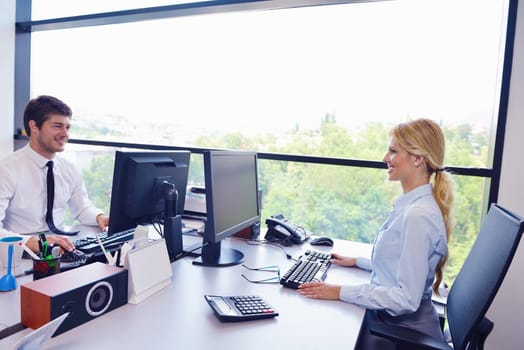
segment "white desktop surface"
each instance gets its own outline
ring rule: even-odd
[[[273,276],[270,272],[250,271],[239,265],[231,267],[205,267],[192,265],[193,258],[186,257],[171,264],[173,275],[171,284],[137,305],[127,304],[51,339],[46,349],[154,349],[158,348],[217,349],[319,349],[329,347],[353,348],[365,309],[344,302],[308,299],[300,295],[296,290],[285,288],[278,284],[253,284],[241,277],[242,273],[256,280]],[[279,316],[272,319],[232,323],[223,323],[218,320],[204,299],[204,294],[229,295],[255,294],[261,296],[279,312]],[[278,264],[282,275],[292,264],[280,248],[270,245],[251,245],[240,239],[229,239],[222,242],[223,247],[234,247],[244,252],[246,259],[245,264],[251,268]],[[335,240],[335,247],[311,247],[307,242],[301,246],[285,247],[286,251],[296,257],[305,249],[369,256],[370,245]],[[20,322],[19,285],[17,290],[0,294],[0,329]],[[369,280],[369,273],[355,268],[346,268],[334,265],[328,272],[326,282],[343,283],[359,283]],[[0,341],[0,349],[11,349],[31,329],[25,329]],[[30,275],[18,279],[19,284],[27,283],[33,279]],[[195,237],[184,237],[185,241],[198,239]]]

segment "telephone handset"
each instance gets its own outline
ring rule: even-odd
[[[266,219],[266,223],[268,228],[265,239],[272,242],[276,242],[288,246],[295,244],[300,244],[307,240],[310,236],[310,233],[303,228],[290,222],[281,214],[278,214]]]

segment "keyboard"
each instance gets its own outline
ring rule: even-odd
[[[330,258],[331,254],[308,250],[303,256],[299,257],[295,263],[290,267],[280,280],[280,284],[287,288],[297,289],[302,284],[308,282],[319,282],[324,280],[327,275],[327,271],[331,265]]]
[[[105,232],[96,234],[92,234],[83,238],[77,240],[73,242],[73,243],[78,250],[86,254],[90,254],[95,253],[101,251],[100,246],[96,237],[97,234],[105,248],[110,249],[115,246],[119,244],[133,239],[135,228],[126,230],[109,235]]]
[[[61,264],[67,264],[78,265],[83,264],[85,263],[87,258],[83,252],[76,250],[74,250],[70,252],[69,251],[65,251],[61,256],[60,260]]]
[[[329,262],[331,258],[331,254],[317,251],[313,250],[307,250],[299,259],[311,261],[316,262],[320,262],[325,263]]]
[[[62,272],[65,271],[81,266],[85,264],[87,260],[87,254],[86,256],[83,252],[76,250],[74,250],[70,252],[69,251],[65,251],[61,256],[60,261],[60,269]]]

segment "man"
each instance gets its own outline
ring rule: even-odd
[[[37,236],[25,234],[50,230],[58,234],[49,234],[47,238],[49,243],[56,243],[69,252],[75,247],[65,235],[70,233],[61,231],[59,227],[63,225],[67,205],[73,217],[85,225],[98,225],[101,231],[105,230],[109,222],[109,217],[92,205],[88,198],[82,175],[73,163],[56,156],[56,152],[63,152],[68,139],[72,112],[70,108],[60,100],[51,96],[40,96],[28,102],[24,112],[24,126],[29,138],[29,144],[0,161],[0,236],[17,234],[22,236],[27,247],[34,251],[39,251]],[[47,184],[54,181],[52,185]]]

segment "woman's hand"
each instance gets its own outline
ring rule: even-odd
[[[337,300],[339,299],[341,286],[337,285],[332,285],[321,282],[308,282],[310,283],[305,283],[299,286],[298,292],[303,295],[310,298],[316,299]]]
[[[332,255],[331,253],[331,262],[338,265],[347,267],[351,267],[356,265],[356,258],[354,257],[345,257],[338,254],[333,253]]]

